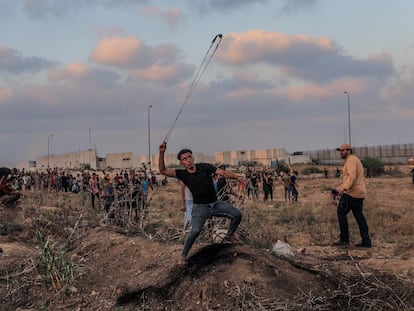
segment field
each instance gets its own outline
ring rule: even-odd
[[[120,225],[105,220],[102,211],[91,209],[89,199],[80,194],[64,193],[27,193],[17,207],[0,206],[0,310],[335,310],[414,310],[414,304],[414,210],[413,197],[414,189],[408,169],[394,168],[392,174],[367,180],[368,197],[365,202],[364,209],[374,246],[369,249],[358,249],[352,245],[360,242],[358,229],[350,213],[351,247],[333,248],[330,243],[338,239],[338,227],[335,209],[329,191],[339,183],[339,178],[299,177],[299,202],[285,202],[282,183],[277,181],[273,202],[254,202],[247,198],[236,202],[243,212],[243,220],[238,232],[240,242],[232,244],[212,244],[208,227],[190,251],[189,263],[187,267],[177,265],[184,237],[182,230],[183,214],[180,210],[178,183],[170,178],[168,185],[156,187],[149,195],[149,209],[143,230],[132,223]],[[272,248],[278,240],[288,243],[294,255],[286,258],[272,254]]]

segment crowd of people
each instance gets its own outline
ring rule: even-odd
[[[0,202],[6,205],[11,205],[16,203],[21,197],[23,193],[33,191],[43,191],[51,193],[67,192],[68,193],[82,193],[90,196],[91,200],[91,207],[95,209],[99,205],[104,205],[107,212],[115,197],[121,198],[132,193],[138,189],[146,195],[149,188],[167,183],[166,179],[159,180],[154,172],[150,171],[149,172],[143,171],[137,172],[132,169],[128,170],[124,169],[114,173],[106,172],[85,171],[81,172],[63,171],[56,169],[50,169],[44,172],[22,170],[3,167],[0,170]]]

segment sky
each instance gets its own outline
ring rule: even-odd
[[[167,153],[175,153],[184,147],[213,156],[215,151],[284,148],[289,152],[335,148],[351,139],[353,146],[368,146],[413,143],[414,97],[414,0],[386,0],[179,0],[175,1],[143,0],[0,0],[0,163],[33,159],[49,154],[58,154],[96,148],[101,158],[109,153],[132,152],[137,155],[158,154],[158,147],[169,131]],[[222,33],[222,40],[189,97],[185,99],[214,37]]]

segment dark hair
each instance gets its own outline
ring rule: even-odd
[[[181,155],[185,153],[189,153],[192,154],[192,151],[189,149],[183,149],[179,151],[177,155],[177,159],[181,161]]]

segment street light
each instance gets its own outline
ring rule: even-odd
[[[343,93],[347,95],[348,103],[348,137],[349,143],[352,147],[351,140],[351,129],[350,112],[350,95],[347,91],[343,91],[345,92]]]
[[[50,159],[50,138],[54,137],[53,136],[53,134],[52,134],[48,136],[48,162],[47,167],[49,170],[50,165],[49,167]]]
[[[149,105],[148,110],[148,163],[150,171],[151,169],[151,153],[150,136],[150,110],[152,107],[152,105]]]

